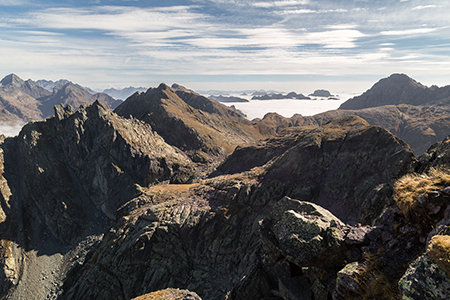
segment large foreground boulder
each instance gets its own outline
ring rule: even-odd
[[[324,268],[340,266],[344,259],[344,252],[341,245],[344,243],[346,226],[337,218],[328,211],[315,204],[296,200],[285,197],[276,203],[272,209],[270,217],[264,220],[265,224],[261,222],[263,235],[272,235],[275,237],[277,246],[288,261],[292,262],[301,267],[311,266],[315,266]],[[269,241],[269,238],[264,239]]]

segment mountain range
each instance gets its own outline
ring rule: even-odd
[[[11,122],[20,120],[27,122],[33,120],[40,120],[44,118],[49,117],[53,114],[53,106],[61,103],[65,105],[69,104],[76,108],[81,105],[93,103],[96,99],[100,99],[106,103],[112,108],[115,108],[120,102],[103,93],[92,94],[84,88],[68,81],[60,81],[55,84],[52,91],[42,87],[30,79],[25,81],[14,74],[10,74],[0,81],[0,121],[7,121]],[[39,84],[45,84],[41,80]],[[44,85],[48,88],[50,86]]]
[[[120,89],[112,88],[106,89],[102,92],[116,99],[120,100],[124,100],[128,98],[130,96],[137,92],[144,92],[148,89],[147,88],[141,87],[136,88],[134,87],[129,87],[118,90]]]
[[[162,83],[158,87],[135,93],[114,109],[101,100],[79,106],[54,102],[53,116],[26,124],[16,137],[0,136],[0,297],[4,299],[205,299],[241,300],[336,299],[450,299],[449,239],[450,159],[450,136],[434,144],[419,155],[400,136],[428,143],[439,134],[450,134],[446,101],[423,101],[424,105],[400,104],[354,110],[341,109],[309,117],[298,115],[288,119],[272,112],[259,121],[250,121],[229,107],[177,84],[170,86]],[[24,102],[53,96],[60,92],[64,95],[81,91],[68,83],[53,93],[13,75],[5,77],[0,88]],[[392,129],[375,126],[372,122],[381,122]],[[406,81],[399,89],[407,90],[412,86]]]

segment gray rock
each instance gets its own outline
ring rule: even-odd
[[[358,267],[359,268],[361,263],[355,262],[348,264],[341,270],[337,274],[336,287],[333,293],[333,300],[339,300],[356,299],[361,298],[363,292],[359,282],[357,282],[356,277],[359,273]]]
[[[446,273],[440,269],[436,263],[429,259],[427,255],[423,255],[414,261],[409,267],[398,283],[398,285],[402,295],[402,299],[408,300],[425,299],[442,300],[450,298],[450,279]]]
[[[328,211],[314,204],[285,197],[276,203],[269,218],[271,225],[271,229],[277,241],[279,248],[287,260],[299,266],[316,266],[326,268],[342,265],[344,254],[341,246],[344,241],[344,230],[345,225]]]

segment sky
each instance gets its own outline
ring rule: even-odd
[[[0,77],[13,73],[22,78],[57,80],[63,78],[100,91],[109,87],[122,88],[129,86],[153,87],[162,82],[168,84],[177,83],[194,90],[220,89],[224,90],[269,89],[307,93],[322,88],[335,92],[364,92],[380,79],[395,73],[404,73],[426,85],[450,85],[450,1],[445,0],[322,0],[318,1],[310,0],[193,0],[189,1],[167,0],[163,1],[139,0],[0,0]]]

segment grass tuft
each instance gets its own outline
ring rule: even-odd
[[[448,170],[444,169],[436,169],[432,168],[427,174],[408,174],[399,179],[394,185],[394,199],[402,212],[409,221],[413,221],[420,222],[428,219],[428,214],[422,205],[423,200],[428,198],[429,194],[450,185],[450,174]]]
[[[450,236],[446,235],[436,235],[433,236],[427,249],[427,254],[430,259],[437,263],[440,268],[450,277]]]

